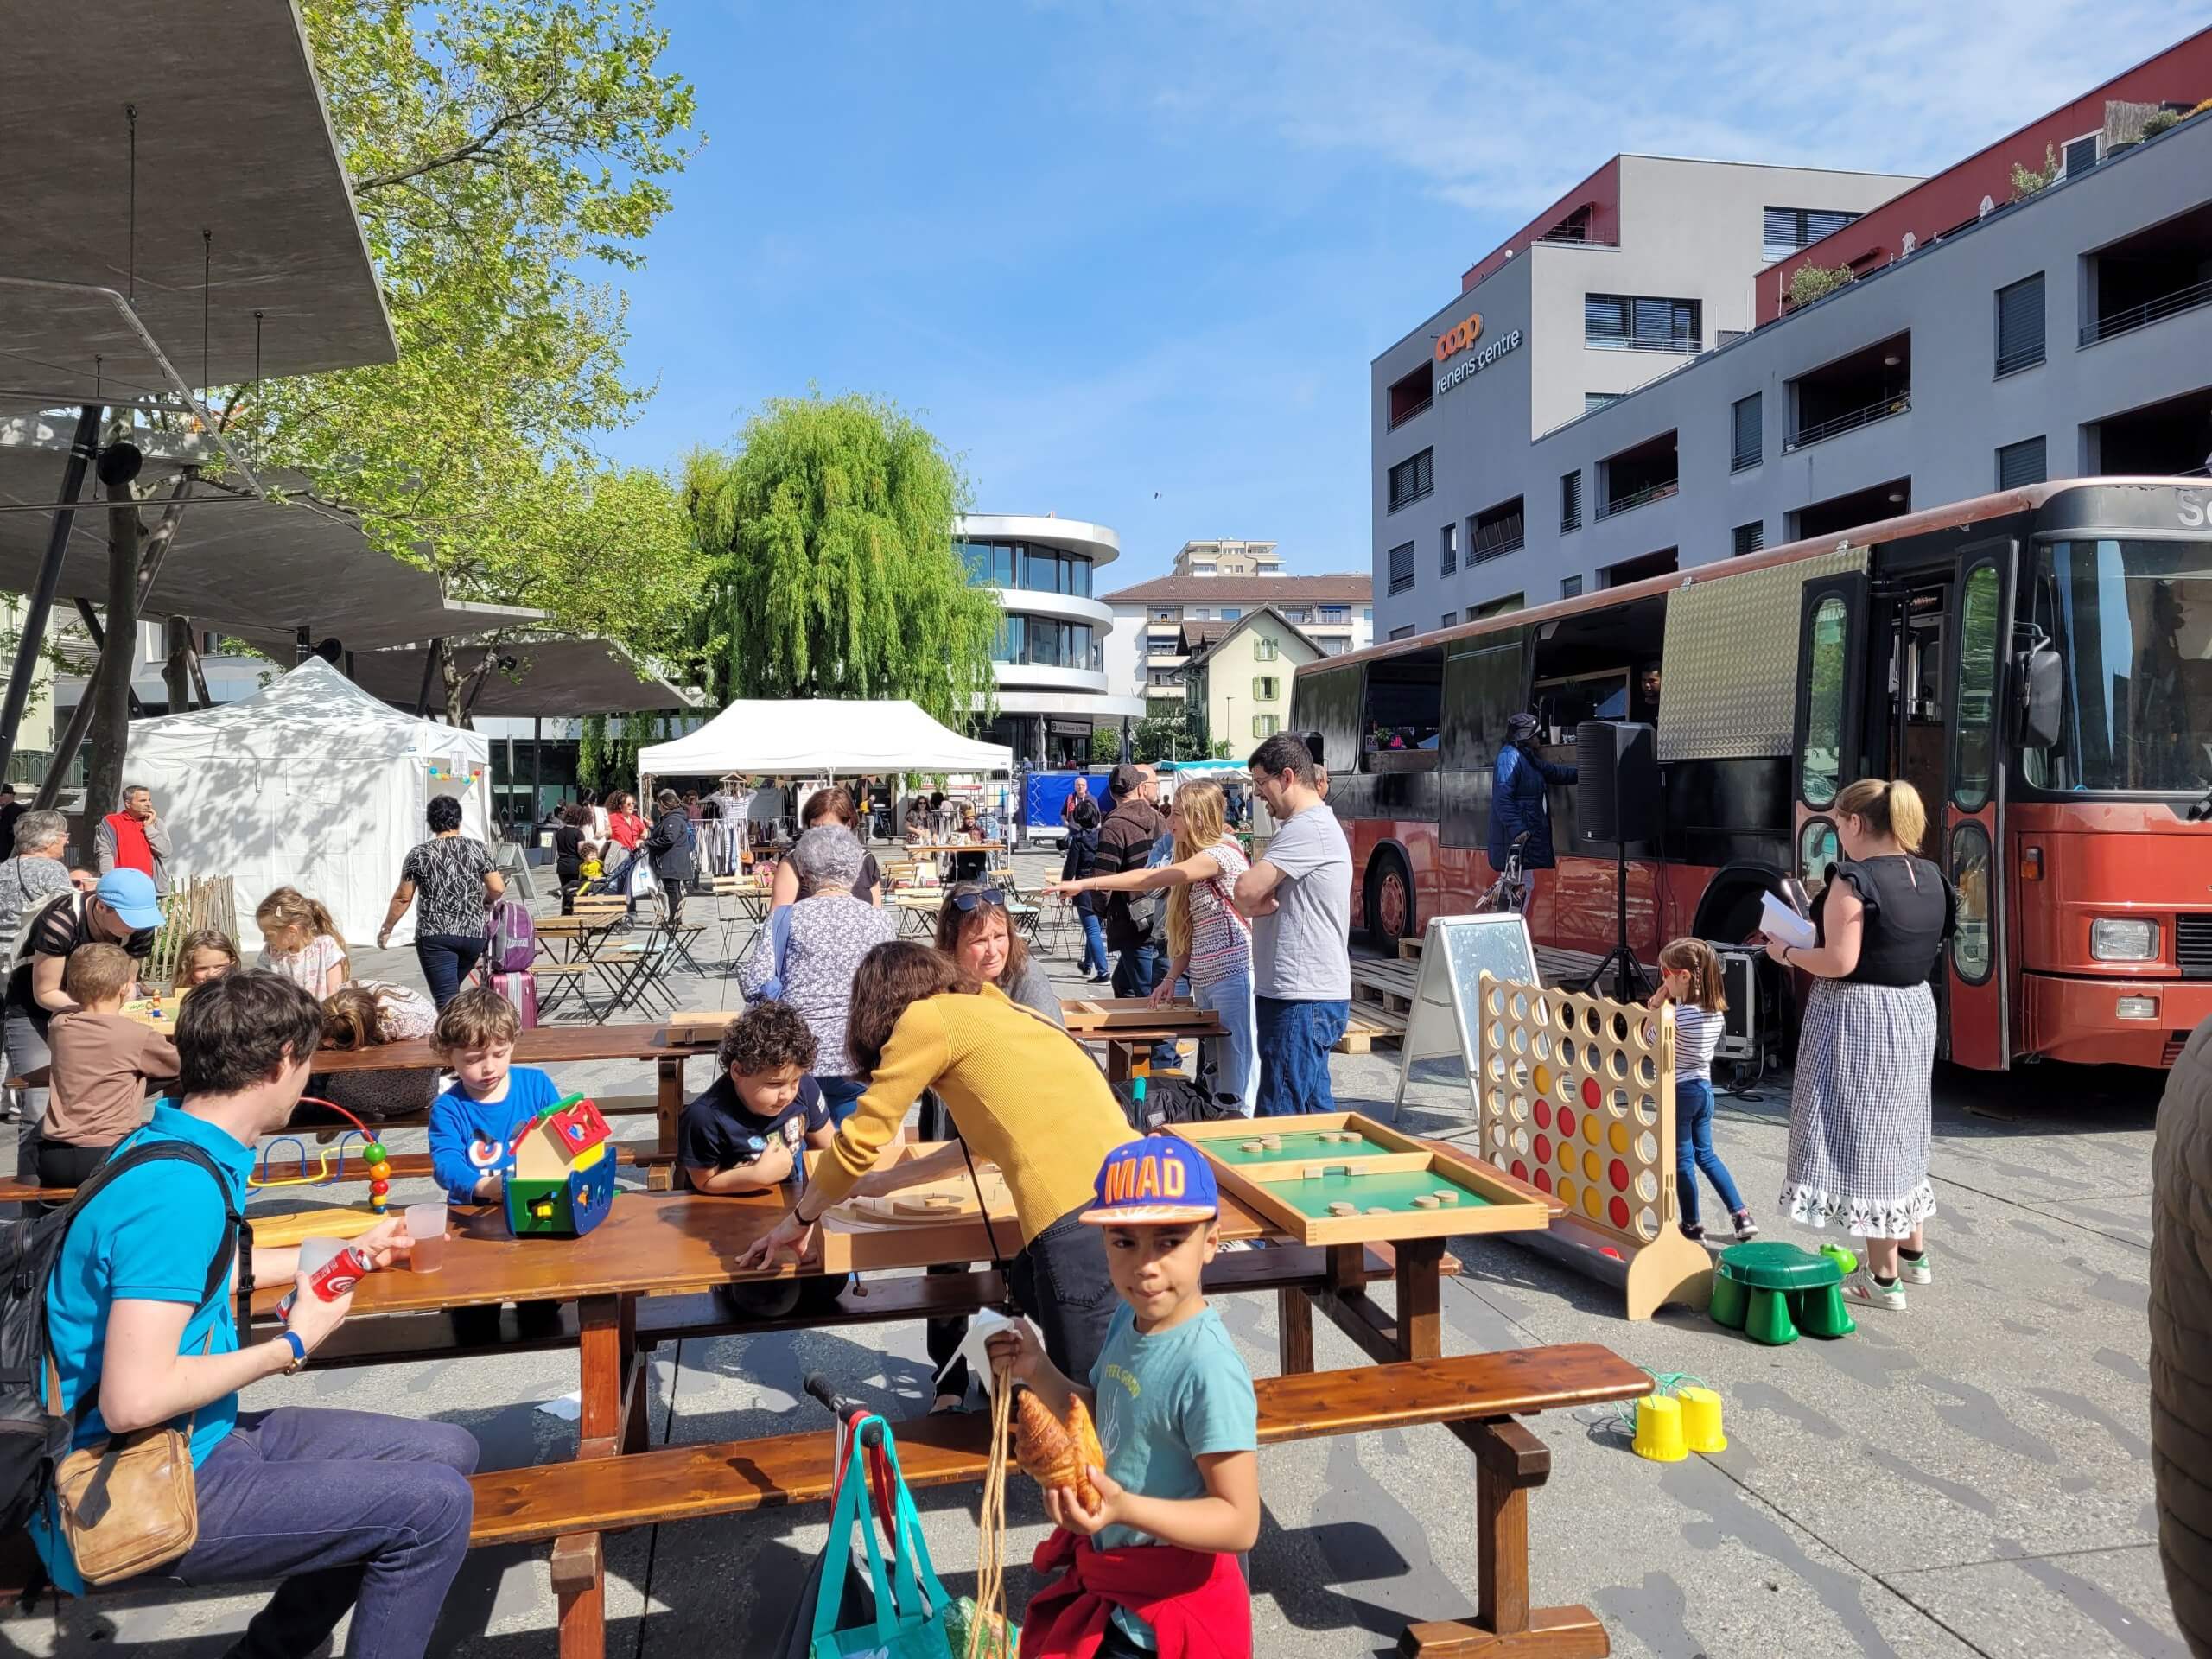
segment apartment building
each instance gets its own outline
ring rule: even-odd
[[[1182,706],[1185,695],[1185,671],[1194,652],[1262,606],[1271,606],[1327,656],[1363,648],[1374,640],[1373,581],[1363,572],[1310,576],[1269,575],[1195,576],[1171,575],[1107,594],[1114,621],[1107,643],[1105,670],[1109,684],[1144,698],[1159,713],[1173,713]]]

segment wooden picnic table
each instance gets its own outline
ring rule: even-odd
[[[1128,1082],[1136,1073],[1138,1051],[1149,1051],[1155,1044],[1226,1035],[1226,1028],[1217,1014],[1183,998],[1157,1006],[1148,998],[1098,998],[1063,999],[1062,1014],[1066,1030],[1083,1042],[1104,1044],[1107,1053],[1106,1074],[1109,1082]]]

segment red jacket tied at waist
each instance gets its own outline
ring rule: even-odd
[[[1092,1659],[1103,1641],[1113,1608],[1122,1607],[1144,1619],[1154,1631],[1161,1659],[1252,1659],[1249,1592],[1235,1556],[1161,1545],[1141,1546],[1103,1552],[1066,1530],[1055,1529],[1038,1548],[1032,1567],[1039,1576],[1062,1574],[1033,1597],[1024,1615],[1020,1659]]]
[[[111,836],[115,848],[115,868],[139,870],[151,878],[156,873],[155,855],[142,821],[127,813],[109,814],[104,821]]]

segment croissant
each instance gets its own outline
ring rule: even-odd
[[[1077,1452],[1080,1469],[1104,1469],[1105,1458],[1090,1412],[1079,1396],[1071,1395],[1068,1427]],[[1086,1479],[1083,1484],[1088,1503],[1095,1503],[1096,1493]]]
[[[1077,1401],[1076,1410],[1081,1413],[1077,1433],[1073,1435],[1052,1414],[1033,1391],[1025,1389],[1016,1395],[1015,1454],[1018,1465],[1046,1490],[1071,1486],[1086,1508],[1094,1508],[1099,1499],[1084,1471],[1085,1441],[1094,1449],[1097,1443],[1087,1414]]]

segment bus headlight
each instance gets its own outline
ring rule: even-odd
[[[2094,960],[2107,962],[2139,962],[2155,960],[2159,953],[2159,929],[2157,922],[2136,918],[2100,918],[2093,920],[2090,938],[2091,954]]]

